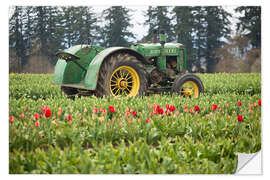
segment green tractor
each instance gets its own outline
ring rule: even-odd
[[[193,74],[187,73],[186,60],[186,51],[183,45],[179,43],[166,43],[166,37],[164,31],[160,31],[159,42],[157,42],[157,32],[154,32],[153,43],[141,43],[133,45],[129,48],[123,47],[115,47],[105,48],[93,45],[77,45],[57,53],[58,60],[55,67],[54,82],[62,87],[60,89],[70,97],[95,95],[99,97],[106,96],[140,96],[146,94],[166,92],[178,93],[179,95],[184,96],[197,98],[204,91],[204,87],[200,79]]]

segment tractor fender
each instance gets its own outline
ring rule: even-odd
[[[85,78],[85,87],[90,90],[95,90],[97,84],[99,73],[100,68],[104,60],[108,57],[114,54],[121,53],[128,53],[134,56],[144,64],[148,64],[147,60],[145,59],[143,55],[136,51],[132,49],[124,47],[113,47],[105,49],[95,56],[93,60],[91,62],[88,68]]]

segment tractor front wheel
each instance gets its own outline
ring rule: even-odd
[[[135,96],[139,95],[140,96],[144,94],[147,88],[148,84],[147,72],[145,70],[142,63],[135,57],[128,54],[116,54],[104,60],[104,62],[100,68],[99,77],[97,85],[96,92],[97,96]]]
[[[204,92],[204,87],[199,77],[193,74],[188,73],[181,76],[179,77],[175,80],[171,90],[173,93],[177,93],[181,95],[181,96],[188,97],[198,98],[200,94]]]

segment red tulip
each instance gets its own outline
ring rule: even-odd
[[[175,106],[173,105],[172,104],[169,108],[169,109],[172,113],[175,109]]]
[[[106,110],[104,109],[103,108],[102,114],[106,115],[104,114],[106,114]]]
[[[242,105],[242,102],[240,101],[239,100],[237,105],[240,106]]]
[[[114,106],[109,106],[109,111],[113,113],[116,111]]]
[[[161,107],[158,111],[159,114],[163,114],[164,112],[164,111]]]
[[[216,109],[217,109],[218,106],[215,104],[213,104],[211,108],[212,111]]]
[[[243,116],[239,115],[238,116],[238,122],[242,122],[243,120]]]
[[[48,107],[44,105],[43,104],[42,109],[44,112],[46,111]]]
[[[188,105],[186,103],[185,105],[185,109],[187,109]]]
[[[261,100],[262,99],[258,100],[258,105],[261,106]]]
[[[14,118],[15,117],[11,116],[9,118],[10,123],[13,123],[14,122]]]
[[[104,108],[103,110],[103,107],[100,107],[99,110],[101,112],[103,112]]]
[[[25,119],[23,118],[25,117],[23,113],[20,115],[21,119]]]
[[[169,104],[166,104],[166,109],[169,109],[170,108]]]
[[[41,113],[40,116],[41,117],[44,115]]]
[[[135,110],[132,112],[134,117],[138,114],[137,113]]]
[[[98,110],[94,105],[92,108],[93,113],[97,113],[98,111]]]
[[[68,115],[68,119],[71,120],[72,120],[72,116],[70,115]]]
[[[39,127],[39,122],[37,122],[39,121],[35,122],[35,126],[38,127]]]
[[[193,108],[197,111],[200,111],[200,109],[198,105],[197,105]]]
[[[146,120],[146,123],[149,123],[150,121],[150,119],[148,117]]]
[[[194,113],[194,111],[192,107],[190,110],[191,113]]]
[[[39,119],[39,114],[37,113],[36,112],[34,116],[36,121],[37,120]]]
[[[45,112],[45,117],[47,118],[51,116],[51,111],[48,107]]]
[[[154,116],[153,115],[153,113],[150,113],[150,117]]]

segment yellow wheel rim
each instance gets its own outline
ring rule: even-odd
[[[113,96],[123,95],[124,96],[135,96],[138,94],[140,86],[140,81],[138,73],[131,67],[129,66],[121,66],[114,70],[114,71],[111,76],[109,85],[110,87],[110,91]]]
[[[180,94],[183,96],[197,98],[199,97],[199,89],[196,83],[192,81],[188,81],[186,82],[181,86],[180,90]]]

